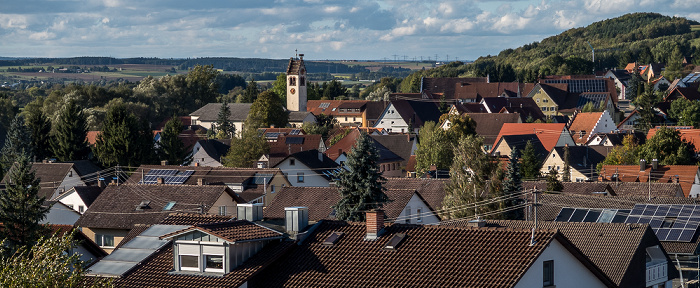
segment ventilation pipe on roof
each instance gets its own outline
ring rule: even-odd
[[[652,159],[652,168],[653,170],[657,170],[658,168],[658,159]]]
[[[645,171],[646,166],[646,162],[645,159],[640,159],[639,165],[640,171]]]
[[[239,220],[258,221],[263,220],[263,203],[246,203],[242,204],[237,204],[237,217]]]
[[[168,160],[162,160],[161,163],[162,167],[163,166],[169,165],[169,164]]]
[[[291,234],[295,234],[300,232],[304,230],[308,225],[308,207],[285,207],[285,229],[287,233]]]
[[[160,177],[158,177],[157,180],[157,184],[164,184],[164,178]]]

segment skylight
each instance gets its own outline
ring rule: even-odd
[[[398,247],[406,237],[406,234],[400,233],[396,233],[398,234],[394,234],[390,240],[385,244],[385,249],[392,250],[394,250],[398,248]]]
[[[325,245],[334,245],[341,237],[344,233],[342,232],[332,232],[326,239],[322,244]]]
[[[176,203],[176,201],[171,201],[170,203],[169,201],[163,209],[164,211],[168,211],[172,210],[173,207]]]

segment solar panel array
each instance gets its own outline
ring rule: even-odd
[[[326,102],[322,103],[319,105],[319,108],[328,108],[330,105],[330,103]]]
[[[605,80],[601,79],[546,79],[544,83],[551,84],[558,84],[556,83],[564,84],[568,84],[568,92],[574,93],[591,92],[608,92],[607,87]]]
[[[606,209],[584,208],[570,208],[566,207],[561,209],[559,214],[555,219],[555,221],[562,222],[586,222],[609,223],[624,223],[630,211],[625,209]]]
[[[577,108],[581,109],[582,108],[589,102],[593,102],[593,104],[596,108],[600,107],[601,102],[603,102],[607,99],[608,95],[607,93],[595,94],[591,94],[587,93],[585,94],[581,94],[579,97],[577,104]]]
[[[261,185],[270,180],[274,175],[272,174],[256,173],[253,180],[255,185]]]
[[[288,134],[291,135],[299,135],[301,131],[301,129],[294,129]]]
[[[163,178],[163,183],[171,185],[180,185],[184,183],[194,172],[193,170],[189,170],[181,172],[175,169],[152,169],[147,172],[139,183],[140,184],[157,184],[158,178]]]
[[[283,133],[273,132],[266,132],[265,135],[266,138],[269,139],[276,139]]]
[[[691,242],[697,230],[700,223],[700,205],[665,205],[637,204],[632,210],[625,223],[645,223],[651,226],[660,241],[687,242]]]
[[[682,79],[682,82],[687,83],[692,83],[697,82],[700,78],[700,72],[694,72],[696,73],[691,73],[686,76],[686,77]]]
[[[286,137],[285,142],[285,144],[303,144],[305,138],[303,137]]]

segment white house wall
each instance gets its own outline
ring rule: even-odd
[[[76,186],[86,186],[85,182],[81,179],[77,172],[72,168],[71,168],[69,172],[60,184],[58,182],[54,194],[49,198],[52,199]],[[49,183],[43,185],[54,185]],[[93,176],[96,177],[96,175]]]
[[[40,224],[47,224],[70,225],[74,225],[80,217],[80,214],[65,206],[59,203],[52,206],[44,219],[40,221]]]
[[[553,240],[549,245],[528,269],[520,280],[515,286],[517,288],[522,288],[543,287],[543,262],[553,260],[554,268],[554,285],[548,287],[567,288],[585,288],[606,287],[590,270],[573,255],[557,240]],[[520,245],[528,245],[528,243],[523,243]],[[644,273],[642,270],[638,272]]]
[[[588,140],[593,136],[599,133],[609,133],[617,129],[616,125],[614,121],[607,110],[603,112],[603,113],[591,132],[587,134],[589,138]]]
[[[279,168],[287,177],[287,179],[292,186],[305,187],[329,187],[329,180],[322,176],[318,175],[319,172],[312,170],[301,162],[295,159],[295,165],[290,165],[290,160],[294,158],[287,158],[276,166],[275,168]],[[304,182],[298,182],[297,173],[304,173]]]
[[[408,132],[408,125],[401,116],[396,109],[393,104],[390,104],[384,111],[376,122],[374,126],[376,128],[382,128],[387,129],[388,132]]]
[[[71,190],[73,191],[69,194],[62,196],[59,202],[64,204],[69,207],[72,207],[73,210],[80,213],[79,207],[83,205],[83,213],[86,209],[87,211],[87,206],[84,202],[82,198],[79,197],[78,193],[75,192],[75,190]]]
[[[199,142],[195,144],[192,150],[194,154],[190,166],[195,166],[198,162],[199,166],[214,167],[219,167],[223,165],[220,162],[209,156],[209,155],[201,146]]]
[[[436,224],[440,221],[434,213],[415,192],[409,201],[395,221],[397,223],[424,224]],[[421,211],[420,216],[420,223],[419,220],[418,209],[422,210]]]

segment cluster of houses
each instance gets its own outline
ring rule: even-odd
[[[80,245],[76,250],[89,265],[88,276],[113,278],[116,287],[307,287],[330,286],[561,287],[698,287],[700,255],[700,169],[694,165],[661,165],[657,162],[597,167],[613,147],[621,145],[623,137],[631,135],[641,142],[651,136],[625,129],[618,101],[624,100],[624,78],[569,76],[547,77],[536,83],[492,83],[486,78],[422,78],[420,93],[394,93],[388,101],[306,100],[306,72],[302,55],[289,60],[287,96],[290,127],[272,127],[259,130],[271,147],[251,168],[222,167],[221,160],[231,142],[197,138],[196,129],[211,127],[222,104],[211,103],[181,119],[187,128],[181,138],[192,147],[193,162],[190,166],[144,165],[131,172],[116,168],[100,169],[88,161],[33,163],[41,182],[41,194],[51,208],[44,222],[62,233],[78,226]],[[432,174],[417,175],[415,153],[419,140],[416,134],[425,122],[432,121],[448,130],[450,122],[439,122],[442,102],[447,102],[447,113],[459,115],[466,113],[477,123],[476,133],[484,138],[484,152],[505,162],[513,149],[522,150],[528,142],[534,144],[544,174],[553,169],[563,173],[564,150],[568,148],[571,182],[564,182],[562,192],[546,194],[546,182],[525,181],[522,186],[530,192],[522,194],[524,220],[446,219],[443,201],[449,180]],[[339,221],[332,207],[341,198],[334,181],[356,140],[364,131],[379,152],[379,170],[387,180],[384,185],[389,201],[381,210],[366,211],[366,222]],[[332,115],[343,128],[326,139],[306,133],[300,126],[321,114]],[[251,104],[231,104],[231,119],[240,132]],[[670,91],[683,98],[685,87],[697,87],[697,82],[674,81]],[[678,127],[686,140],[697,141],[700,130]],[[600,112],[579,112],[591,101]]]

